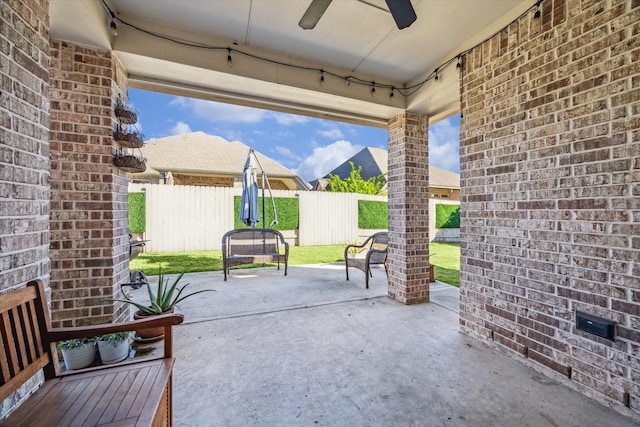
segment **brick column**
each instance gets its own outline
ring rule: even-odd
[[[49,22],[47,1],[38,2],[31,0],[18,1],[13,0],[0,3],[0,290],[6,290],[38,278],[48,282],[49,268],[48,244],[49,238],[49,189],[48,185],[49,169],[48,157],[49,149],[49,137],[48,133],[49,113],[47,95],[49,83],[49,59],[48,44]]]
[[[61,41],[51,41],[51,85],[50,96],[51,118],[50,128],[51,190],[51,258],[52,320],[54,326],[62,327],[113,322],[126,318],[124,306],[100,302],[119,293],[119,284],[128,280],[127,185],[126,174],[119,171],[112,163],[114,148],[112,130],[115,124],[113,106],[118,97],[123,97],[126,90],[126,78],[122,64],[108,51],[84,47]]]
[[[429,302],[429,215],[428,168],[428,118],[423,115],[408,112],[404,112],[389,121],[389,154],[388,158],[389,206],[389,295],[395,299],[406,304]]]

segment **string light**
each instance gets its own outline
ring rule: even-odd
[[[542,1],[543,0],[538,0],[536,3],[536,11],[534,14],[534,19],[539,19],[541,16],[540,5]]]
[[[457,59],[456,69],[460,72],[462,67],[461,60],[462,56],[489,40],[515,22],[523,17],[534,8],[537,8],[533,18],[539,19],[541,15],[540,6],[543,0],[539,0],[507,25],[474,46],[462,52],[440,65],[435,70],[435,75],[431,74],[421,81],[411,86],[399,88],[386,84],[378,84],[350,75],[340,75],[335,73],[312,67],[302,66],[271,59],[239,50],[226,47],[214,46],[185,41],[177,39],[145,29],[116,17],[114,13],[107,4],[105,0],[101,0],[102,5],[111,16],[110,29],[113,35],[117,36],[117,28],[116,21],[143,33],[164,40],[183,46],[211,50],[227,50],[227,65],[232,68],[233,64],[231,54],[232,49],[235,53],[257,60],[280,66],[306,71],[316,71],[321,73],[320,84],[322,85],[325,79],[323,74],[327,73],[337,79],[345,80],[350,88],[352,83],[360,85],[371,85],[371,95],[375,96],[376,92],[376,88],[386,88],[391,90],[389,97],[393,99],[396,88],[402,97],[408,97],[415,93],[419,90],[433,77],[435,81],[439,80],[439,71],[444,69],[451,65]]]
[[[115,20],[115,15],[110,9],[109,11],[111,16],[110,29],[111,32],[113,36],[117,36],[118,35],[117,26]]]
[[[393,87],[392,86],[391,91],[389,97],[392,102],[394,99],[394,94],[395,88]]]

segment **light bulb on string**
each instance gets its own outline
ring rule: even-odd
[[[534,19],[539,19],[541,16],[540,5],[542,1],[543,0],[538,0],[536,4],[536,11],[534,14]]]
[[[461,72],[462,68],[461,58],[459,55],[457,58],[456,70],[459,72]]]
[[[438,69],[435,70],[435,75],[434,80],[437,81],[439,80]]]
[[[325,81],[324,72],[325,71],[321,70],[320,85],[323,86],[324,86]]]
[[[110,26],[110,30],[113,36],[117,36],[118,34],[116,22],[115,23],[116,18],[114,13],[110,10],[109,10],[111,18]]]
[[[233,62],[231,54],[231,48],[227,48],[228,53],[227,58],[227,63],[228,67],[232,67],[233,66]]]
[[[376,95],[375,82],[372,82],[371,96],[372,95],[374,98]]]
[[[351,81],[350,77],[346,77],[347,85],[349,88],[351,85]]]
[[[394,99],[394,92],[395,88],[393,87],[392,86],[391,91],[389,97],[392,102]]]

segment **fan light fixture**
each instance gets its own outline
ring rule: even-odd
[[[409,27],[418,18],[410,0],[385,0],[388,8],[399,30]],[[306,30],[313,29],[317,24],[333,0],[313,0],[299,22],[299,26]],[[386,11],[386,10],[366,0],[358,0],[360,2]]]

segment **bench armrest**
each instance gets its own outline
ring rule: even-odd
[[[52,328],[47,331],[48,338],[51,342],[55,342],[79,338],[88,338],[101,335],[120,332],[133,331],[137,329],[145,329],[155,327],[168,327],[182,323],[184,319],[183,314],[162,314],[145,319],[111,324],[61,328]]]

